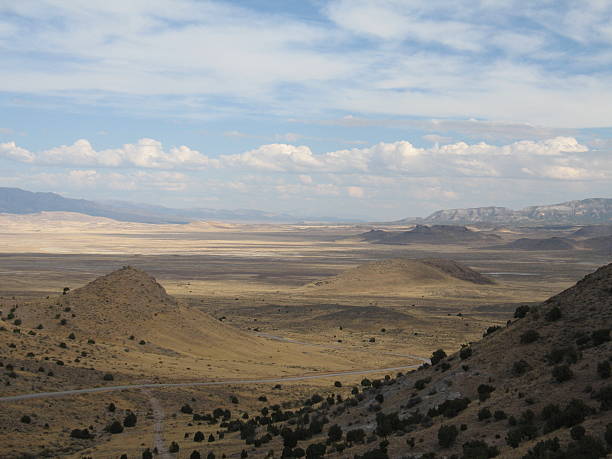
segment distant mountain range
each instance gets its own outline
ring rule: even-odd
[[[571,201],[550,205],[531,206],[520,210],[515,210],[504,207],[486,207],[440,210],[423,219],[405,219],[393,223],[406,224],[412,223],[460,225],[484,223],[493,224],[535,224],[540,225],[581,224],[599,224],[612,222],[612,199],[597,198]]]
[[[0,187],[0,213],[28,214],[46,211],[75,212],[92,216],[111,218],[120,221],[159,224],[183,224],[199,220],[214,220],[244,222],[298,222],[305,219],[291,215],[246,209],[231,210],[202,208],[190,209],[178,209],[119,201],[99,202],[82,199],[65,198],[58,194],[49,192],[32,192],[16,188]],[[313,218],[308,220],[319,221],[340,221],[340,219],[329,217]]]

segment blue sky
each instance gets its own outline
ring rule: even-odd
[[[118,199],[185,207],[252,208],[306,215],[334,215],[375,219],[423,215],[439,208],[496,205],[516,207],[597,196],[612,197],[612,5],[606,0],[567,1],[425,0],[234,1],[174,0],[93,1],[47,0],[20,2],[0,1],[0,185],[95,199]]]

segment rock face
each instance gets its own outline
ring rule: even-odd
[[[514,210],[504,207],[488,207],[442,210],[433,213],[423,220],[424,223],[433,224],[467,224],[484,223],[507,224],[584,224],[607,223],[612,222],[612,199],[593,198],[583,200],[563,202],[559,204],[535,206],[528,207],[521,210]]]

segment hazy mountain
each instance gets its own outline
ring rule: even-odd
[[[192,209],[177,209],[145,204],[116,201],[99,202],[82,199],[65,198],[58,194],[49,192],[32,192],[16,188],[0,187],[0,213],[27,214],[48,211],[75,212],[98,217],[105,217],[121,221],[159,224],[170,223],[182,224],[198,220],[214,220],[256,222],[299,222],[306,218],[285,214],[246,209],[229,210],[223,209],[196,208]],[[306,220],[321,221],[340,221],[333,217],[311,217]]]
[[[435,224],[469,224],[484,223],[507,224],[587,224],[608,223],[612,222],[612,199],[598,198],[593,198],[576,201],[571,201],[550,205],[531,206],[520,210],[515,210],[504,207],[486,207],[440,210],[419,221],[422,223]],[[407,223],[414,220],[403,219],[401,223]]]

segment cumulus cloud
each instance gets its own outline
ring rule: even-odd
[[[347,149],[316,153],[307,145],[267,144],[242,153],[209,157],[187,146],[164,148],[161,142],[146,138],[119,148],[95,150],[88,140],[81,139],[70,145],[65,145],[38,152],[32,152],[11,142],[0,144],[0,157],[32,165],[71,167],[161,169],[166,170],[213,169],[230,173],[249,171],[273,174],[295,174],[302,185],[313,185],[315,174],[358,174],[424,177],[519,177],[570,180],[603,179],[612,177],[612,159],[605,149],[591,150],[573,137],[558,136],[537,141],[525,140],[503,145],[495,145],[484,142],[470,143],[462,141],[424,148],[415,146],[410,141],[381,142],[369,147]],[[354,190],[350,196],[357,196]]]
[[[144,138],[139,140],[134,144],[126,144],[119,148],[102,150],[95,150],[89,141],[84,139],[78,140],[71,145],[64,145],[36,153],[17,146],[14,142],[0,144],[0,156],[22,162],[45,165],[117,167],[137,167],[159,169],[168,169],[184,167],[192,167],[199,168],[216,165],[216,161],[211,159],[197,151],[185,146],[173,147],[166,151],[160,141]]]

